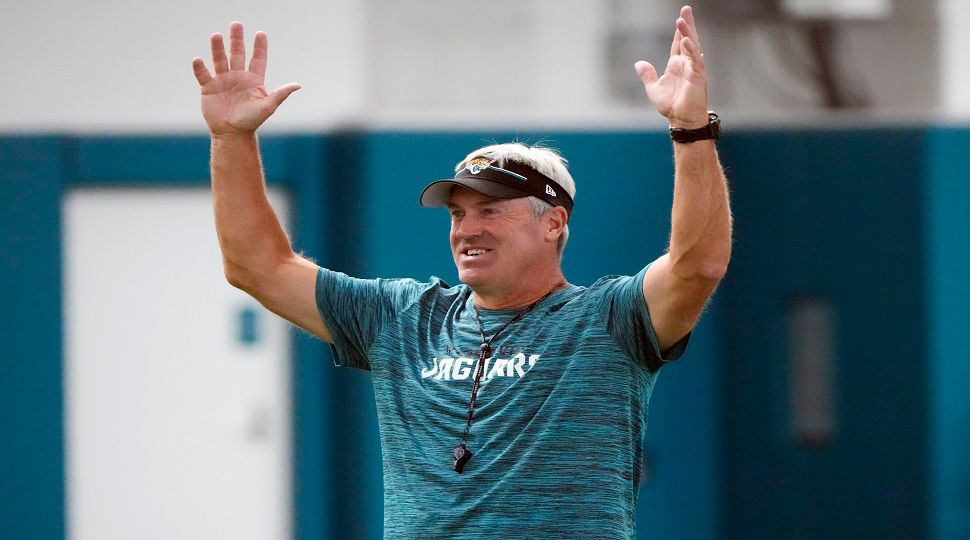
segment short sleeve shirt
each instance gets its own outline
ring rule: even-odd
[[[322,268],[317,279],[317,304],[332,337],[335,364],[371,371],[381,436],[385,495],[385,538],[634,538],[634,511],[639,482],[649,398],[661,366],[683,354],[689,335],[662,356],[642,292],[643,275],[604,277],[589,287],[570,285],[548,297],[493,339],[491,358],[486,358],[467,446],[473,455],[461,474],[452,470],[454,449],[465,427],[482,338],[470,287],[452,286],[435,277],[424,283],[412,280],[362,280]],[[517,314],[514,310],[477,310],[487,339]]]

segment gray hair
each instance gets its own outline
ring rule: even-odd
[[[555,150],[537,145],[529,146],[516,142],[490,145],[476,150],[468,154],[455,168],[456,173],[464,169],[468,162],[477,157],[484,157],[492,161],[499,167],[504,166],[507,160],[528,166],[553,180],[563,187],[571,197],[575,199],[576,188],[575,183],[567,168],[567,160]],[[532,218],[537,221],[549,210],[554,207],[549,203],[533,195],[526,198],[530,202],[532,209]],[[558,254],[561,260],[569,235],[568,223],[559,238],[557,245]]]

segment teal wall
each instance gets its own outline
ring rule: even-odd
[[[722,299],[727,316],[724,443],[728,453],[725,533],[735,538],[926,538],[928,503],[927,393],[928,373],[924,275],[925,270],[923,176],[926,147],[923,129],[875,129],[862,131],[816,130],[735,133],[721,145],[733,181],[735,222],[735,251]],[[830,300],[836,319],[835,374],[837,431],[830,447],[806,447],[792,437],[787,326],[789,301],[806,295]]]
[[[62,362],[60,275],[61,269],[59,197],[65,174],[66,152],[58,137],[0,137],[0,330],[0,470],[0,536],[12,538],[63,538],[65,526],[63,504],[65,480],[63,425]]]
[[[698,539],[724,537],[850,537],[963,538],[970,529],[970,401],[963,396],[970,381],[970,322],[968,189],[964,164],[970,129],[885,128],[866,130],[787,130],[729,132],[719,145],[732,185],[736,223],[735,251],[729,275],[694,335],[687,357],[663,371],[654,394],[647,438],[647,479],[640,492],[638,527],[641,537]],[[0,350],[0,537],[63,538],[65,525],[60,267],[60,197],[66,188],[93,185],[206,185],[208,148],[205,137],[36,137],[0,137],[0,316],[4,335]],[[416,196],[427,181],[451,175],[453,164],[476,146],[515,138],[534,143],[540,134],[491,132],[347,132],[265,139],[262,144],[268,181],[291,190],[295,207],[293,230],[295,245],[324,265],[362,276],[456,277],[447,244],[448,221],[444,211],[419,208]],[[365,373],[333,368],[326,346],[294,331],[295,537],[380,538],[382,512],[380,454],[370,380]],[[669,226],[672,168],[669,143],[660,132],[543,132],[540,138],[568,155],[579,190],[564,267],[570,281],[584,285],[607,273],[633,273],[663,251]],[[837,375],[838,432],[831,446],[811,450],[796,443],[789,433],[786,324],[790,299],[804,294],[830,299],[838,316]]]
[[[933,537],[942,540],[970,539],[970,405],[970,308],[970,183],[966,165],[970,144],[970,129],[937,128],[930,131],[928,140],[927,185],[928,212],[925,239],[928,252],[928,268],[927,277],[930,348],[929,352],[931,427],[932,462]]]

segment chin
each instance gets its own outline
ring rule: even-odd
[[[459,281],[471,287],[478,287],[486,284],[489,280],[487,273],[481,271],[481,269],[463,269],[459,268],[458,273]]]
[[[479,284],[481,280],[481,276],[477,273],[473,271],[463,270],[465,271],[459,269],[458,272],[459,281],[465,284],[470,286],[474,286]]]

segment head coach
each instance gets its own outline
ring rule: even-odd
[[[332,344],[336,364],[371,371],[376,397],[384,465],[385,537],[633,538],[634,514],[648,401],[659,369],[682,354],[705,305],[727,269],[731,247],[731,221],[727,185],[715,149],[720,120],[708,110],[704,57],[691,9],[684,6],[676,22],[670,57],[662,76],[646,61],[634,65],[655,108],[669,121],[675,165],[674,188],[669,250],[634,275],[602,278],[588,287],[568,283],[560,264],[577,189],[562,157],[550,150],[513,143],[493,145],[472,152],[457,164],[455,177],[430,183],[419,196],[422,206],[446,206],[451,217],[450,246],[461,284],[403,279],[362,280],[322,268],[295,253],[265,195],[256,130],[299,85],[286,84],[271,92],[263,87],[267,56],[267,34],[257,31],[248,70],[242,24],[230,25],[228,58],[221,34],[211,36],[213,75],[199,57],[192,62],[202,93],[202,112],[211,133],[211,169],[216,225],[227,279],[275,313]]]

